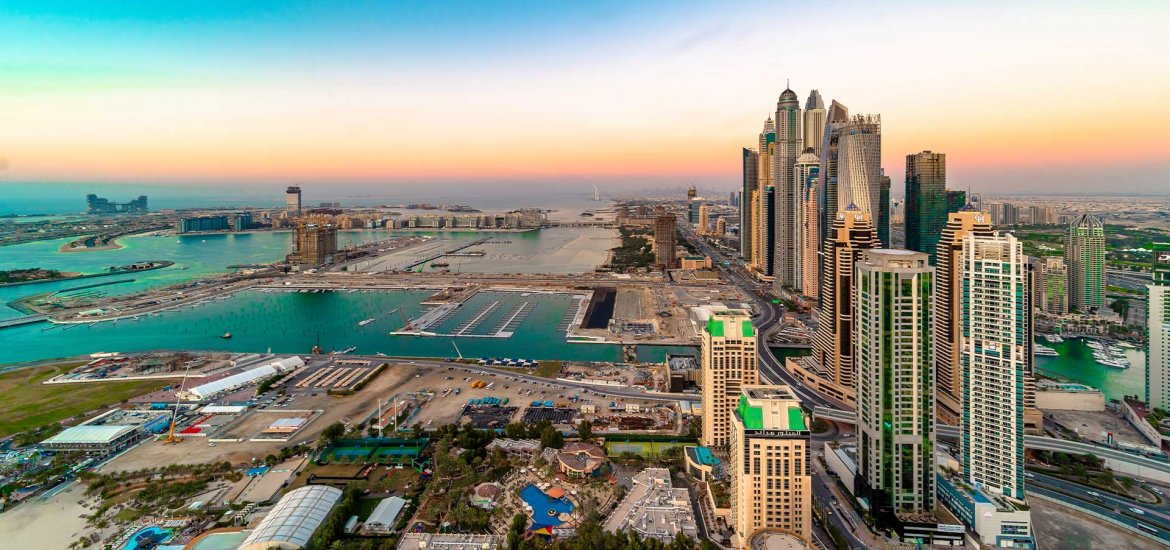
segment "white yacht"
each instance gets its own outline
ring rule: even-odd
[[[1039,344],[1034,344],[1034,356],[1040,356],[1055,357],[1059,356],[1056,350],[1050,347]]]

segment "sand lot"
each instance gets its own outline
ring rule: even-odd
[[[4,534],[3,548],[54,549],[64,549],[81,536],[92,531],[85,528],[85,520],[79,516],[91,512],[77,503],[83,498],[84,485],[75,484],[67,490],[47,499],[36,497],[0,515],[0,533]]]

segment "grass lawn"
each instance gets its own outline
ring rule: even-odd
[[[612,441],[605,444],[607,451],[610,456],[619,456],[625,452],[630,452],[645,457],[657,456],[666,450],[673,447],[682,447],[690,445],[694,445],[694,443],[680,442],[659,441],[637,442],[638,441],[624,442]]]
[[[0,375],[0,430],[0,437],[6,436],[76,416],[85,412],[118,403],[131,397],[161,389],[170,383],[164,380],[146,381],[102,382],[75,384],[43,385],[43,381],[74,368],[77,364],[22,369]]]

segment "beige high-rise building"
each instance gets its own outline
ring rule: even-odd
[[[824,269],[817,331],[814,337],[813,356],[820,369],[815,381],[818,389],[852,406],[856,401],[856,370],[853,358],[854,348],[852,341],[854,333],[853,290],[856,264],[865,250],[879,248],[879,241],[869,213],[852,206],[838,213],[824,246]]]
[[[757,358],[757,338],[749,313],[742,310],[711,311],[701,336],[701,369],[702,375],[701,394],[703,413],[702,441],[705,446],[719,448],[726,447],[730,442],[731,416],[744,386],[758,383]]]
[[[752,191],[750,202],[752,225],[748,230],[751,234],[751,248],[748,262],[751,269],[756,272],[761,271],[761,260],[763,256],[761,248],[763,237],[763,228],[761,219],[762,211],[762,189],[756,189]]]
[[[798,157],[794,166],[794,175],[797,184],[795,213],[798,227],[794,262],[797,273],[797,277],[793,287],[805,295],[814,297],[819,294],[816,286],[819,243],[816,222],[817,211],[815,181],[819,176],[820,160],[813,152],[811,145]]]
[[[774,164],[773,174],[775,182],[774,252],[774,286],[779,289],[785,286],[795,288],[800,282],[799,254],[800,228],[798,210],[799,187],[795,171],[796,162],[803,150],[802,118],[799,100],[791,89],[786,89],[780,96],[777,106],[775,123],[776,133],[776,153],[773,158]]]
[[[724,237],[726,233],[726,219],[721,217],[716,220],[714,235],[715,237],[720,238]]]
[[[707,235],[710,230],[709,207],[707,203],[703,203],[699,206],[698,223],[698,235]]]
[[[936,286],[934,304],[934,338],[937,399],[937,413],[940,422],[957,425],[962,408],[962,373],[960,353],[962,336],[960,318],[962,294],[960,284],[961,261],[964,239],[969,233],[981,237],[994,235],[989,214],[965,208],[959,212],[949,214],[947,223],[938,242],[936,254]]]
[[[758,138],[758,156],[757,183],[752,202],[753,214],[752,218],[753,224],[752,231],[753,251],[751,264],[755,272],[762,275],[771,276],[767,269],[765,249],[768,242],[774,242],[772,235],[774,228],[768,221],[774,213],[766,210],[765,203],[766,189],[774,187],[775,180],[773,176],[774,164],[774,157],[776,153],[776,133],[774,120],[769,115]]]
[[[813,152],[819,159],[821,156],[827,117],[827,111],[822,98],[818,91],[813,89],[808,97],[803,114],[803,144],[805,148],[813,147]]]
[[[750,385],[743,388],[731,417],[730,472],[732,477],[731,518],[738,547],[744,548],[753,535],[764,529],[783,531],[798,537],[809,544],[811,529],[811,477],[809,424],[801,408],[801,404],[790,387],[785,385],[766,386]]]
[[[880,115],[853,115],[841,130],[838,153],[837,178],[837,200],[838,208],[842,209],[851,204],[868,213],[877,221],[879,215],[881,183],[881,124]]]
[[[295,237],[295,250],[290,256],[290,261],[303,264],[319,265],[327,262],[333,254],[337,253],[337,228],[331,224],[299,223],[296,228]]]
[[[302,199],[301,188],[298,186],[289,186],[286,190],[286,212],[291,215],[298,216],[302,213]]]

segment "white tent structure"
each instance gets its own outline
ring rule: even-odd
[[[342,491],[334,487],[319,485],[310,485],[288,492],[263,519],[239,547],[239,550],[296,550],[304,547],[329,514],[333,507],[341,499]]]
[[[202,401],[224,392],[235,390],[260,381],[280,373],[285,373],[305,365],[304,361],[299,357],[294,356],[203,384],[183,390],[178,394],[181,398],[191,401]]]

